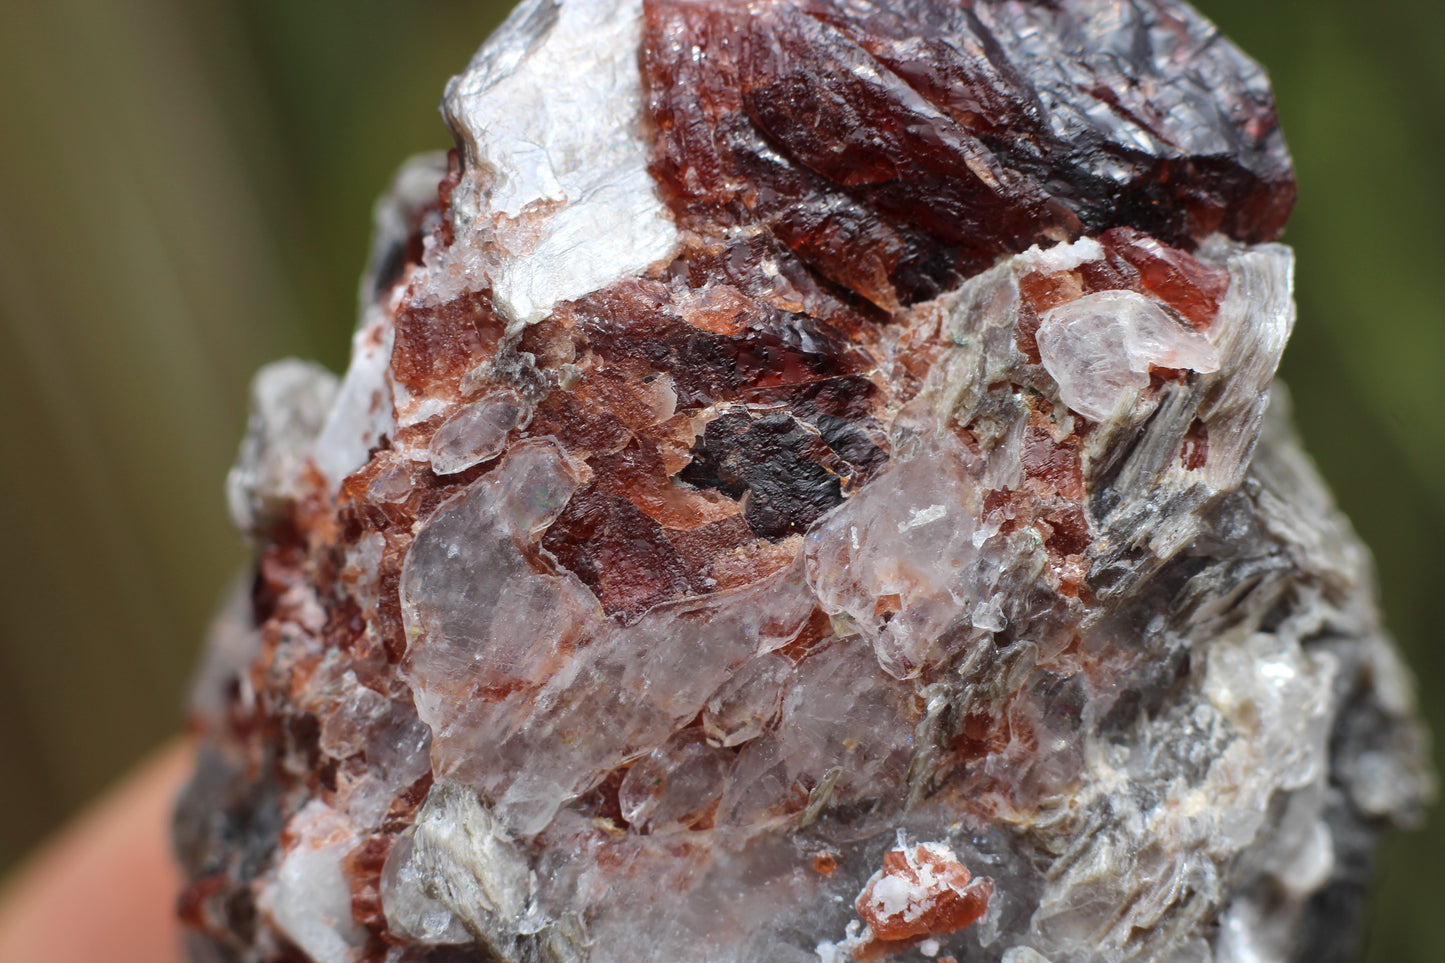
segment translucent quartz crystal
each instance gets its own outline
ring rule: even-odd
[[[1413,818],[1432,790],[1410,683],[1374,611],[1369,560],[1289,432],[1287,395],[1271,381],[1294,320],[1291,251],[1275,243],[1293,202],[1294,180],[1262,72],[1188,7],[1170,0],[528,0],[449,86],[443,108],[459,149],[409,162],[380,206],[350,367],[340,380],[311,364],[283,361],[256,376],[251,422],[227,491],[236,524],[255,541],[256,563],[220,616],[192,706],[205,748],[175,822],[193,959],[210,963],[537,963],[922,961],[1252,963],[1349,957],[1377,836]]]

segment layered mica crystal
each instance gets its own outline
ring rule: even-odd
[[[205,748],[176,820],[193,959],[231,963],[511,963],[919,961],[1248,963],[1349,958],[1378,834],[1413,818],[1432,790],[1408,680],[1375,613],[1368,558],[1293,439],[1275,369],[1294,320],[1291,252],[1274,241],[1293,203],[1294,182],[1263,73],[1190,8],[1162,0],[528,0],[449,86],[443,109],[459,150],[409,162],[381,205],[350,368],[341,380],[312,365],[283,361],[257,375],[251,424],[227,490],[235,521],[257,544],[256,567],[219,618],[193,707]]]

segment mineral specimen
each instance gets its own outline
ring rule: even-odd
[[[1295,189],[1264,74],[1193,11],[1172,0],[528,0],[449,87],[443,108],[459,150],[410,162],[381,206],[350,368],[340,382],[316,366],[284,361],[257,376],[252,422],[228,488],[234,516],[258,547],[254,571],[219,619],[193,708],[205,749],[176,819],[194,960],[259,963],[963,960],[1236,963],[1349,957],[1377,835],[1413,817],[1432,791],[1409,682],[1374,612],[1368,559],[1295,443],[1274,372],[1294,319],[1291,251],[1277,244]]]

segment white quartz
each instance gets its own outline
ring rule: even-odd
[[[557,302],[577,298],[666,257],[676,245],[677,231],[647,169],[647,146],[642,133],[642,91],[638,57],[641,35],[641,0],[593,0],[565,3],[554,0],[530,0],[521,5],[448,88],[443,109],[463,146],[469,173],[454,195],[452,215],[463,253],[442,268],[455,274],[454,284],[490,285],[494,302],[515,328],[544,318]],[[466,254],[469,244],[481,248],[474,259]]]

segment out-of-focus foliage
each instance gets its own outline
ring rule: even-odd
[[[0,497],[0,851],[0,867],[181,722],[182,690],[211,607],[245,555],[225,521],[220,485],[242,426],[245,381],[260,362],[291,352],[343,365],[372,200],[404,155],[449,144],[435,106],[445,82],[509,5],[473,0],[18,0],[0,18],[0,323],[4,333]],[[1445,304],[1437,291],[1437,227],[1445,221],[1445,58],[1445,7],[1435,0],[1364,4],[1342,0],[1200,0],[1203,11],[1270,69],[1299,173],[1301,201],[1286,238],[1298,250],[1300,319],[1284,368],[1305,439],[1359,530],[1376,551],[1386,615],[1420,678],[1422,699],[1438,733],[1445,732],[1445,658],[1435,644],[1445,569]],[[1396,840],[1385,856],[1368,958],[1393,963],[1445,960],[1445,920],[1433,904],[1445,851],[1445,825]]]

